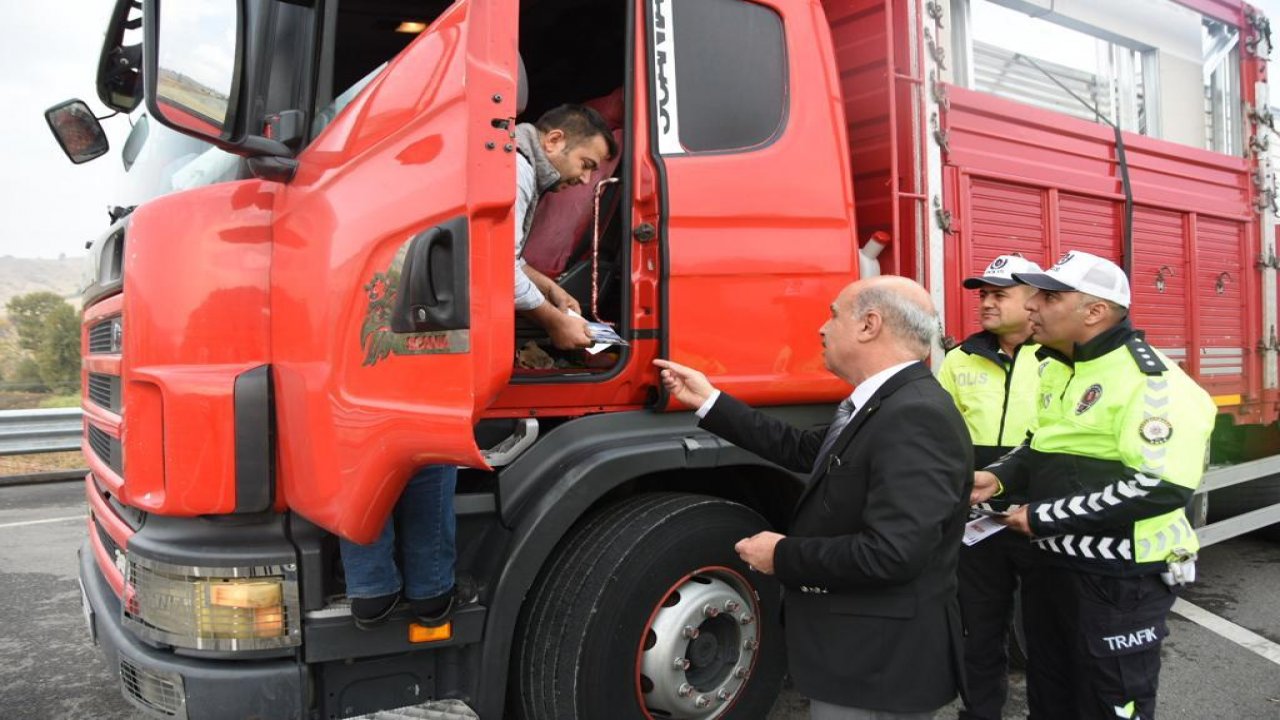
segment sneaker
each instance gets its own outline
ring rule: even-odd
[[[456,586],[442,595],[430,598],[410,600],[410,606],[416,622],[430,628],[439,627],[450,621],[455,605],[456,590]]]
[[[400,598],[399,591],[390,594],[366,598],[351,598],[351,614],[356,626],[363,630],[368,630],[385,622],[397,605]]]

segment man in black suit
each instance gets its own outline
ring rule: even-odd
[[[840,293],[821,332],[827,369],[857,388],[841,405],[832,426],[803,431],[758,411],[715,389],[701,372],[659,359],[663,384],[676,399],[698,409],[701,426],[788,469],[810,473],[809,483],[793,514],[788,536],[766,531],[736,543],[736,551],[756,571],[777,575],[784,588],[784,617],[791,675],[798,689],[811,699],[812,720],[928,719],[962,689],[962,643],[956,580],[958,549],[966,520],[972,475],[972,445],[964,422],[953,402],[921,361],[929,354],[939,324],[927,291],[912,280],[887,276],[855,282]]]

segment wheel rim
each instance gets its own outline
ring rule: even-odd
[[[681,579],[666,592],[653,612],[643,634],[637,660],[637,694],[648,718],[678,718],[684,720],[709,720],[720,717],[730,709],[751,677],[759,644],[759,603],[752,586],[740,574],[729,568],[717,566],[702,568]]]

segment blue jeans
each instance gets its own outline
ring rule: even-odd
[[[403,588],[407,599],[433,598],[447,593],[454,586],[456,519],[453,507],[457,470],[455,466],[433,465],[420,468],[407,483],[379,537],[370,545],[361,545],[340,538],[340,547],[349,598],[368,598],[391,594]],[[396,527],[400,530],[399,548],[403,564],[403,581],[396,563]]]

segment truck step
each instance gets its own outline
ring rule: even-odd
[[[391,710],[386,710],[353,718],[350,720],[478,720],[478,715],[463,702],[459,700],[442,700],[429,702],[418,705]]]

